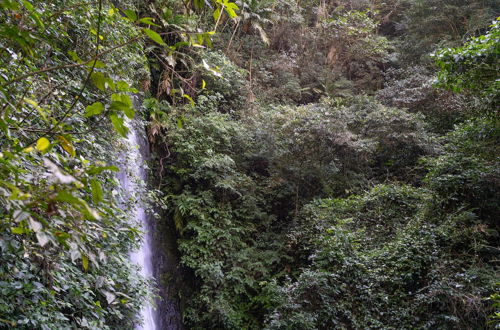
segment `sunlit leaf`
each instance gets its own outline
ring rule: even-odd
[[[150,29],[144,28],[143,30],[150,39],[161,45],[166,45],[161,36],[156,32]]]
[[[127,9],[123,11],[127,17],[128,18],[132,21],[134,22],[137,21],[138,18],[136,13],[133,10]]]
[[[195,103],[191,96],[187,95],[188,94],[183,94],[183,97],[189,100],[190,104],[193,106],[195,106]]]
[[[33,11],[34,9],[33,5],[28,1],[26,0],[24,0],[22,1],[24,5],[28,11]]]
[[[159,25],[155,23],[153,18],[149,17],[146,17],[142,18],[138,21],[144,24],[151,25],[155,26],[160,27]]]
[[[229,7],[225,7],[225,10],[231,18],[236,18],[238,16],[234,10],[234,9]]]
[[[14,234],[24,234],[26,232],[24,228],[20,227],[11,227],[11,232]]]
[[[221,13],[221,12],[220,8],[216,8],[213,13],[213,17],[215,21],[218,21],[220,17]]]
[[[56,138],[59,140],[60,144],[67,153],[73,157],[77,156],[74,148],[70,141],[63,136],[61,135],[60,135]]]
[[[85,116],[86,117],[94,116],[95,115],[99,115],[104,109],[104,105],[100,102],[96,102],[91,105],[86,107]]]
[[[82,264],[84,271],[87,271],[89,266],[89,261],[87,256],[85,255],[80,256],[82,257]]]
[[[109,117],[115,129],[122,137],[126,137],[128,133],[128,129],[124,124],[124,119],[117,116],[118,115],[112,114]]]
[[[113,94],[112,97],[112,102],[110,106],[110,109],[115,111],[124,112],[126,116],[130,119],[133,119],[135,115],[135,112],[133,108],[133,103],[129,95],[127,94]]]
[[[116,89],[117,87],[118,91],[122,91],[124,92],[128,91],[130,87],[128,83],[125,81],[118,81],[116,84]]]
[[[43,137],[37,140],[36,147],[39,151],[43,151],[49,147],[50,146],[50,142],[47,138]]]

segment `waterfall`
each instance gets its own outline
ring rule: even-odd
[[[144,196],[146,191],[147,173],[145,166],[149,156],[149,148],[139,123],[134,121],[129,121],[127,125],[129,129],[129,133],[126,140],[124,141],[126,149],[124,157],[124,163],[118,176],[122,187],[126,194],[128,199],[135,203],[132,216],[141,227],[144,234],[143,240],[139,250],[135,251],[131,254],[131,261],[138,265],[141,269],[141,275],[148,279],[154,278],[153,259],[152,224],[146,210],[145,202],[140,196]],[[149,303],[142,307],[141,314],[144,323],[136,328],[138,330],[157,330],[155,310]]]

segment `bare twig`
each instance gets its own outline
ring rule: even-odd
[[[227,54],[230,48],[232,42],[235,35],[238,30],[239,25],[241,21],[241,19],[239,19],[236,25],[229,42],[226,50],[226,54]]]

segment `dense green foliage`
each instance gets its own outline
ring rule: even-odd
[[[131,18],[123,18],[115,7],[105,2],[49,1],[5,1],[0,2],[2,13],[0,20],[0,107],[0,327],[34,329],[86,328],[112,329],[121,326],[132,328],[138,319],[137,311],[147,297],[147,287],[128,260],[129,251],[138,243],[139,231],[128,215],[132,205],[118,203],[119,189],[113,173],[118,171],[116,159],[120,148],[117,136],[110,129],[113,125],[118,133],[125,135],[124,116],[134,117],[132,102],[128,94],[137,90],[130,87],[134,78],[133,69],[145,65],[138,42],[143,37]]]
[[[496,19],[490,27],[490,30],[484,35],[474,38],[461,47],[452,49],[443,49],[435,56],[437,60],[437,64],[440,69],[438,76],[439,81],[442,86],[458,91],[466,90],[472,93],[480,93],[485,100],[496,105],[499,100],[500,88],[500,82],[498,79],[498,73],[499,67],[498,58],[500,55],[500,19]]]
[[[153,154],[154,198],[162,222],[175,231],[184,285],[178,288],[184,326],[190,329],[414,329],[500,328],[499,301],[500,128],[498,118],[500,51],[498,2],[454,0],[324,1],[241,0],[57,1],[0,0],[0,327],[56,329],[66,328],[131,329],[139,322],[138,310],[152,292],[127,257],[140,240],[140,232],[130,216],[137,195],[125,202],[116,177],[118,156],[128,129],[126,122],[138,114],[145,120]],[[141,109],[135,109],[132,94],[144,96]]]
[[[176,225],[181,263],[193,272],[185,294],[184,324],[189,328],[259,329],[414,328],[492,328],[492,302],[498,281],[498,223],[496,217],[499,212],[498,122],[494,115],[499,58],[496,25],[489,27],[496,4],[444,4],[454,21],[473,16],[475,23],[450,30],[444,29],[434,1],[397,1],[383,5],[371,1],[330,4],[323,1],[299,3],[239,1],[242,17],[222,28],[213,48],[199,55],[206,65],[197,72],[207,85],[196,93],[195,107],[150,99],[144,105],[151,118],[150,135],[158,153],[165,220]],[[429,63],[429,51],[445,45],[457,45],[464,33],[475,34],[481,28],[486,34],[469,40],[463,47],[445,49],[436,53],[438,73]],[[421,47],[412,65],[405,57],[413,46]]]

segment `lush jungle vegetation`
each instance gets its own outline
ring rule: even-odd
[[[147,195],[159,221],[175,233],[181,279],[164,274],[159,281],[181,283],[172,299],[181,304],[183,327],[192,329],[500,329],[500,123],[498,119],[500,87],[500,2],[491,0],[99,0],[0,0],[0,329],[133,329],[140,321],[139,308],[156,293],[128,258],[141,241],[140,227],[130,216],[135,200],[126,198],[116,176],[128,131],[127,120],[143,121],[152,150],[150,191]]]

